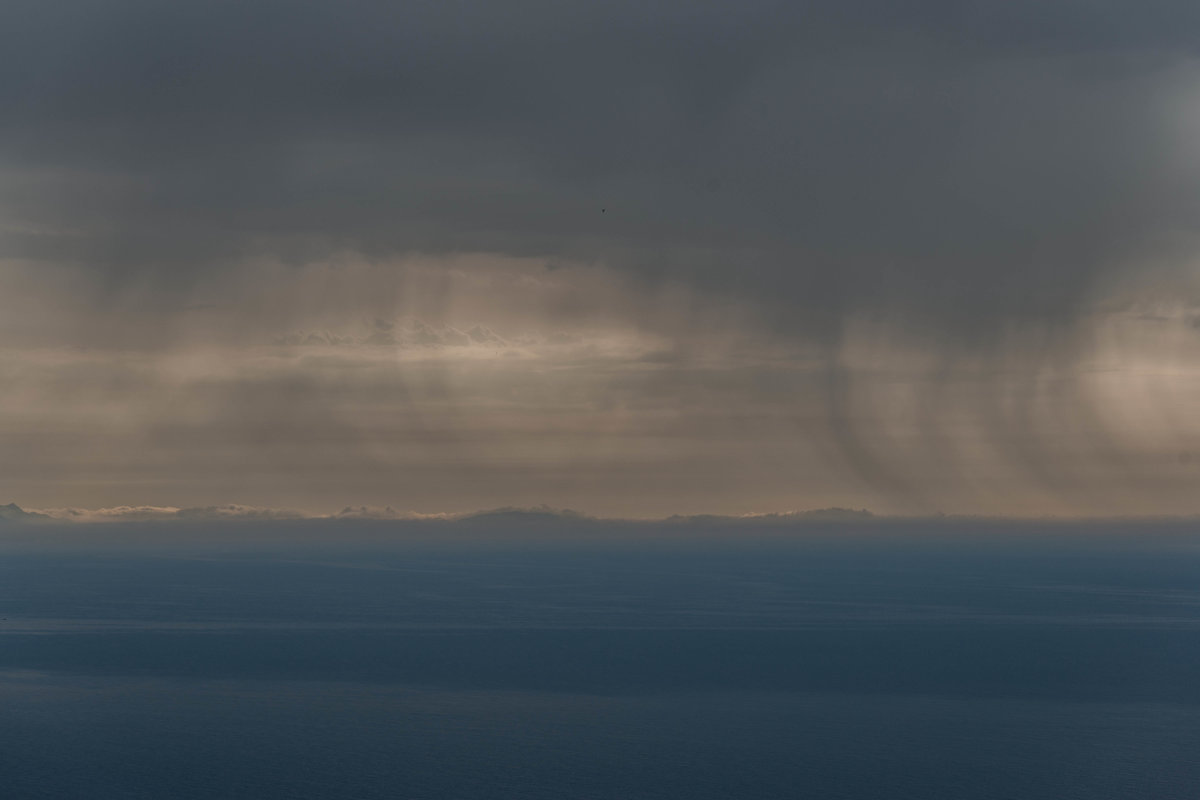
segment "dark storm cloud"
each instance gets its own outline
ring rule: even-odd
[[[1052,319],[1069,312],[1100,277],[1149,253],[1165,231],[1189,226],[1195,188],[1177,173],[1164,141],[1163,98],[1193,48],[1200,13],[1189,3],[696,3],[163,3],[101,1],[5,4],[0,18],[0,144],[4,254],[95,267],[106,280],[187,283],[254,254],[303,263],[345,248],[376,256],[413,252],[477,251],[607,263],[649,277],[670,276],[771,301],[764,307],[780,324],[830,332],[844,312],[891,305],[941,328],[987,333],[1012,316]]]
[[[1062,509],[1041,494],[1117,503],[1118,488],[1150,498],[1177,490],[1153,465],[1193,450],[1190,384],[1176,367],[1191,358],[1194,326],[1135,322],[1121,314],[1195,315],[1195,303],[1156,310],[1170,283],[1164,275],[1194,256],[1200,180],[1200,7],[1185,2],[480,2],[12,2],[0,4],[0,266],[7,280],[0,344],[32,349],[13,359],[33,376],[9,381],[10,439],[36,457],[70,424],[107,431],[115,418],[166,453],[195,430],[217,459],[277,441],[283,453],[260,473],[278,475],[307,455],[346,465],[347,487],[370,475],[380,429],[394,429],[396,443],[443,430],[478,474],[478,505],[553,500],[513,495],[488,464],[512,464],[533,431],[550,428],[545,391],[518,406],[541,409],[512,420],[511,398],[547,358],[556,376],[552,396],[579,406],[573,435],[644,413],[629,446],[595,468],[660,459],[665,477],[643,482],[675,504],[729,475],[685,468],[718,417],[746,444],[710,443],[731,466],[806,463],[792,483],[809,483],[838,463],[891,509],[930,510],[957,487],[966,503]],[[138,368],[93,377],[68,356],[35,348],[67,343],[112,351]],[[367,424],[356,404],[376,396],[341,373],[382,371],[388,346],[405,361]],[[545,447],[546,487],[587,483],[589,464],[562,467],[579,446]],[[474,327],[495,329],[514,357],[487,368],[433,362],[484,357]],[[279,380],[256,385],[246,346],[279,341]],[[639,345],[552,346],[547,330],[593,342],[591,326]],[[222,484],[206,495],[132,500],[202,506],[231,502]],[[1127,373],[1124,392],[1091,371],[1099,352]],[[65,441],[61,462],[44,462],[41,481],[58,485],[78,447]],[[820,504],[855,502],[842,478],[817,491]],[[751,407],[792,433],[766,435],[748,421]],[[755,495],[741,483],[739,503],[773,503],[792,488]],[[99,402],[46,404],[99,384]],[[221,387],[167,402],[207,374]],[[116,439],[94,449],[100,476],[119,447]],[[804,455],[771,451],[776,442],[803,442]],[[504,441],[469,439],[474,421]],[[221,354],[181,358],[200,342]],[[335,502],[390,502],[384,492]],[[610,498],[637,492],[613,477]],[[408,403],[404,425],[385,416]],[[650,453],[654,430],[671,433]]]

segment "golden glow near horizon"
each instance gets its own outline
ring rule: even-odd
[[[94,509],[128,506],[250,506],[326,514],[351,505],[424,513],[546,504],[610,516],[767,512],[833,506],[868,507],[880,513],[1093,514],[1192,513],[1200,458],[1200,424],[1189,410],[1200,393],[1200,337],[1187,307],[1129,305],[1084,317],[1077,329],[1049,340],[1021,328],[980,350],[920,340],[879,315],[848,319],[836,355],[837,397],[831,397],[829,352],[756,322],[752,306],[676,286],[659,288],[657,297],[603,267],[547,269],[536,261],[461,257],[453,264],[340,262],[288,274],[269,266],[244,271],[170,306],[128,296],[112,298],[112,310],[71,308],[70,286],[25,275],[33,292],[6,298],[4,311],[37,316],[41,339],[1,350],[0,435],[6,444],[5,486],[24,507]],[[104,518],[109,512],[63,512],[63,517]]]

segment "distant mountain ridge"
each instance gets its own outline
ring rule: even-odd
[[[765,523],[802,521],[825,522],[861,522],[876,519],[876,515],[865,509],[850,509],[838,507],[801,511],[778,512],[738,515],[719,515],[711,514],[689,515],[674,515],[666,519],[667,522],[676,523],[701,524],[739,522],[760,522]]]
[[[11,502],[9,504],[0,506],[0,522],[25,522],[50,521],[53,519],[48,515],[35,512],[28,512]]]
[[[594,517],[568,509],[558,509],[544,505],[530,508],[508,507],[477,511],[455,517],[456,521],[469,522],[475,522],[497,520],[534,522],[543,521],[569,520],[582,521],[595,521]]]
[[[637,519],[617,517],[599,517],[578,511],[545,505],[530,507],[504,507],[467,512],[451,512],[434,514],[399,511],[391,507],[347,507],[334,514],[317,514],[294,510],[235,505],[180,508],[148,506],[122,506],[93,510],[73,508],[27,511],[14,503],[0,506],[0,523],[69,522],[139,522],[148,521],[213,522],[301,520],[366,520],[403,522],[436,521],[476,524],[487,522],[519,522],[536,524],[563,521],[582,523],[610,522],[614,523],[653,522],[681,525],[763,524],[819,522],[824,523],[853,523],[884,519],[867,510],[836,507],[798,511],[755,513],[736,515],[706,514],[675,515],[656,519]]]

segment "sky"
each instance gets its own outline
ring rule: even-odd
[[[1200,513],[1200,52],[1200,6],[1180,0],[689,2],[488,2],[10,0],[0,8],[0,499],[37,509],[244,507],[330,514],[345,507],[427,513],[545,505],[620,518],[866,507],[884,514],[1123,515]]]

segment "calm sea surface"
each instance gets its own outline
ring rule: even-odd
[[[0,794],[8,798],[1085,798],[1195,798],[1200,784],[1200,528],[1181,524],[1108,525],[888,524],[796,528],[604,525],[512,519],[448,525],[295,523],[245,526],[8,527],[0,531]]]

